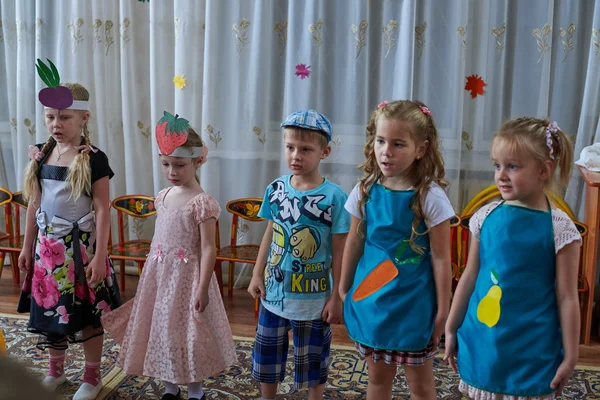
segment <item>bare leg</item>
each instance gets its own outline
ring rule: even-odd
[[[377,400],[392,399],[392,391],[393,383],[397,370],[396,363],[388,364],[383,361],[374,362],[372,357],[367,357],[368,371],[368,377],[369,379],[367,389],[367,400]]]
[[[261,383],[261,397],[264,399],[275,399],[276,397],[277,390],[278,384],[276,383]]]
[[[404,365],[404,367],[406,378],[411,394],[411,400],[436,400],[436,389],[433,371],[433,359],[428,359],[423,366],[410,366]]]
[[[309,388],[308,393],[308,400],[321,400],[323,399],[325,384],[319,384],[321,385],[314,386]]]

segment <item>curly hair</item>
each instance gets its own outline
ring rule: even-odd
[[[448,185],[448,181],[445,177],[444,163],[441,153],[438,133],[432,116],[422,111],[421,107],[427,107],[424,103],[414,100],[403,100],[386,103],[372,112],[366,130],[366,142],[364,146],[365,162],[358,167],[365,174],[359,181],[359,188],[361,196],[359,204],[359,209],[361,217],[361,226],[364,222],[364,206],[369,200],[369,193],[373,184],[383,178],[383,174],[377,162],[374,147],[376,136],[378,120],[382,118],[392,120],[409,122],[412,126],[411,133],[417,146],[427,140],[429,145],[422,158],[415,160],[410,167],[408,177],[414,189],[414,194],[410,204],[414,215],[410,240],[410,246],[416,253],[423,254],[424,249],[415,243],[416,238],[428,232],[418,233],[418,227],[425,218],[422,206],[430,186],[435,183],[444,189]]]

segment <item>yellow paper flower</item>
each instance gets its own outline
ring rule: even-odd
[[[176,88],[181,89],[183,89],[186,85],[185,75],[181,74],[183,75],[178,75],[173,78],[173,82],[174,82]]]

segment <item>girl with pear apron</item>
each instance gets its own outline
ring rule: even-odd
[[[476,389],[513,396],[545,396],[554,392],[550,384],[563,358],[562,341],[556,295],[555,281],[556,257],[552,213],[548,202],[549,211],[542,211],[511,205],[501,202],[483,221],[480,234],[480,269],[464,320],[457,333],[458,348],[457,359],[461,380]]]
[[[422,255],[415,252],[409,244],[414,216],[410,206],[415,191],[394,191],[375,182],[370,190],[369,199],[365,206],[366,235],[363,255],[357,266],[353,284],[348,293],[344,305],[344,318],[350,337],[360,344],[375,349],[406,351],[421,351],[426,349],[432,337],[437,306],[428,234],[421,234],[414,242],[425,250]],[[426,232],[426,226],[422,221],[417,231]],[[388,277],[382,281],[380,278],[384,275]]]

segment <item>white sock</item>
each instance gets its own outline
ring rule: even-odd
[[[177,394],[179,391],[179,386],[175,384],[165,381],[163,381],[163,384],[165,388],[165,394],[170,394],[177,395]]]
[[[194,398],[201,399],[204,394],[201,381],[196,383],[192,383],[187,385],[188,391],[188,399],[190,398]]]

